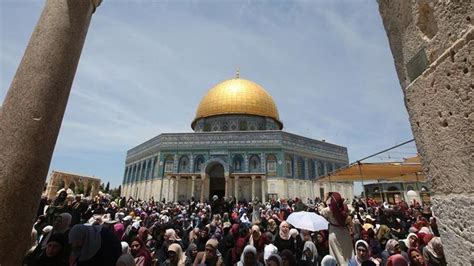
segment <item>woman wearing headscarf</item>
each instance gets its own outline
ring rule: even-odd
[[[295,248],[293,239],[291,238],[289,224],[285,221],[284,221],[280,223],[279,232],[276,236],[275,239],[274,244],[278,249],[280,252],[286,249],[291,250],[289,251],[295,252]]]
[[[48,238],[46,247],[37,258],[32,258],[32,260],[25,263],[25,265],[32,266],[41,266],[45,265],[62,266],[68,266],[67,254],[65,254],[67,245],[67,239],[65,235],[61,234],[54,234]]]
[[[408,262],[403,256],[399,254],[395,254],[395,255],[390,256],[386,264],[386,266],[408,266]]]
[[[259,261],[263,261],[263,256],[265,245],[269,244],[272,240],[268,240],[266,234],[262,234],[260,231],[260,227],[257,225],[253,225],[251,229],[251,232],[249,241],[249,245],[253,246],[256,248],[257,252],[257,258]]]
[[[347,265],[352,255],[353,246],[352,245],[352,239],[349,230],[350,219],[348,216],[348,209],[344,202],[344,200],[338,192],[330,192],[326,198],[326,203],[328,207],[323,208],[318,212],[329,221],[329,252],[337,261],[339,265]]]
[[[243,213],[240,219],[241,223],[243,223],[248,225],[252,224],[251,223],[247,215],[247,213]]]
[[[237,266],[257,266],[262,265],[259,261],[258,263],[257,255],[257,251],[255,247],[250,245],[247,245],[244,249],[241,255],[240,260],[237,264]]]
[[[156,256],[159,263],[164,263],[168,258],[168,247],[172,244],[176,243],[182,246],[182,243],[175,230],[171,228],[165,230],[164,236],[164,240],[161,245],[161,247],[157,252]]]
[[[143,241],[138,237],[136,237],[131,243],[131,252],[134,258],[135,262],[137,266],[151,266],[152,264],[152,258],[150,253],[146,247]]]
[[[407,253],[408,253],[409,258],[410,262],[410,266],[427,266],[422,254],[418,249],[414,248],[410,248]]]
[[[269,266],[282,266],[283,264],[282,258],[277,254],[271,254],[266,261],[266,265]]]
[[[295,255],[297,259],[301,258],[303,250],[303,246],[304,244],[300,235],[300,234],[297,229],[293,228],[291,229],[290,230],[290,235],[293,242],[294,249]]]
[[[282,260],[283,263],[281,264],[284,266],[297,266],[296,259],[293,252],[287,249],[282,251],[280,253]]]
[[[337,265],[337,260],[333,257],[331,255],[328,255],[324,256],[321,262],[321,266],[337,266],[338,264]]]
[[[185,264],[186,266],[190,266],[194,264],[193,263],[195,259],[198,252],[197,247],[197,245],[193,243],[191,243],[186,250],[185,254],[186,258]]]
[[[405,258],[406,261],[409,261],[407,253],[403,251],[400,249],[400,245],[398,241],[394,239],[389,239],[386,244],[385,249],[381,254],[382,264],[383,265],[385,265],[390,257],[394,255],[400,254],[401,256]]]
[[[181,246],[180,245],[175,243],[176,244],[171,244],[168,249],[168,258],[163,265],[164,266],[185,266],[186,257],[182,250]]]
[[[122,249],[122,254],[118,259],[116,263],[116,266],[136,266],[135,260],[131,254],[130,248],[127,242],[122,241],[121,243]]]
[[[122,240],[123,236],[125,232],[125,229],[124,224],[120,223],[116,223],[113,228],[115,229],[113,231],[115,235],[119,240]]]
[[[405,245],[406,249],[413,249],[411,248],[417,249],[419,245],[418,242],[418,236],[414,233],[409,233],[406,239],[404,240],[403,241]]]
[[[442,244],[441,239],[440,237],[433,237],[423,249],[423,255],[424,259],[429,266],[442,266],[447,265]]]
[[[317,249],[315,245],[312,241],[305,241],[303,249],[303,253],[300,260],[298,265],[314,266],[318,265],[318,260],[317,262],[318,254]]]
[[[114,236],[112,231],[106,228],[103,228],[99,225],[92,226],[92,225],[77,224],[70,229],[69,236],[69,242],[71,245],[71,255],[70,262],[74,261],[77,266],[86,265],[115,265],[122,252],[120,241]]]
[[[369,244],[366,241],[362,240],[358,240],[355,244],[356,256],[350,260],[348,265],[351,266],[360,266],[365,262],[371,261],[372,262],[376,265],[380,265],[380,262],[377,260],[372,258],[371,256]]]
[[[274,219],[268,219],[267,229],[268,229],[267,231],[271,233],[273,237],[272,237],[271,241],[273,242],[275,238],[278,233],[278,227]]]
[[[319,231],[316,236],[316,246],[318,253],[318,262],[321,263],[322,259],[327,255],[329,255],[329,245],[326,233],[325,232],[327,231]]]
[[[214,239],[209,239],[206,244],[205,247],[205,251],[199,252],[197,254],[193,265],[196,266],[223,266],[224,264],[222,260],[221,254],[217,251],[218,241]]]
[[[49,238],[51,236],[54,234],[63,234],[66,238],[66,242],[67,240],[68,232],[72,217],[71,214],[67,213],[60,213],[56,218],[53,223],[53,227],[51,231],[45,235],[44,236],[41,240],[41,243],[37,246],[40,246],[41,249],[45,249]]]

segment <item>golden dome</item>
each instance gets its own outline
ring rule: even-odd
[[[232,114],[240,114],[260,116],[273,118],[275,120],[282,126],[282,124],[279,120],[279,114],[275,102],[269,93],[259,85],[249,80],[240,79],[237,74],[237,78],[227,80],[220,83],[208,91],[199,104],[192,126],[194,129],[194,124],[198,119],[212,116]]]

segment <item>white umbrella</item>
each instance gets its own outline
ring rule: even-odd
[[[323,217],[312,212],[301,211],[299,212],[295,212],[291,213],[286,221],[290,224],[296,228],[301,229],[307,230],[313,232],[321,230],[327,230],[328,228],[328,221]]]

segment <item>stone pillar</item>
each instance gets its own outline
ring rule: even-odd
[[[179,184],[180,176],[176,176],[175,182],[174,195],[174,202],[178,202],[179,188]]]
[[[239,181],[238,183],[239,179],[239,176],[235,176],[234,179],[235,184],[234,185],[234,196],[237,203],[238,201],[239,196],[238,194],[238,190],[239,184],[238,186]]]
[[[205,176],[201,175],[201,190],[200,201],[201,203],[204,202],[204,197],[205,181],[206,181]]]
[[[262,203],[264,203],[266,198],[266,178],[265,176],[261,176],[261,199]]]
[[[421,159],[424,172],[431,187],[431,203],[434,214],[437,218],[445,255],[449,265],[472,265],[474,258],[473,254],[474,242],[473,232],[474,224],[474,192],[472,155],[474,154],[473,137],[474,128],[473,117],[473,82],[474,42],[473,11],[472,1],[448,1],[441,4],[436,1],[400,1],[378,0],[379,8],[389,41],[410,121],[413,134]]]
[[[251,201],[253,201],[255,198],[255,182],[256,176],[253,176],[252,174],[251,178],[252,184],[251,182],[251,187],[252,197]]]
[[[224,196],[227,198],[228,197],[229,185],[229,174],[226,174],[225,177],[225,192]]]
[[[173,177],[169,176],[167,177],[168,179],[168,184],[167,195],[166,200],[167,202],[171,201],[170,198],[171,182],[171,178]]]
[[[297,196],[297,180],[295,179],[293,179],[293,190],[292,195],[293,193],[292,198],[298,197]]]
[[[195,184],[196,176],[191,176],[192,180],[191,187],[191,197],[194,197],[195,195]]]

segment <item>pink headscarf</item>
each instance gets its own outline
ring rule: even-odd
[[[125,231],[124,225],[122,223],[118,223],[114,225],[114,233],[120,241],[121,240],[122,240],[123,235]]]
[[[395,255],[390,256],[387,261],[387,266],[408,266],[408,263],[403,256],[399,254],[395,254]]]
[[[286,221],[282,221],[280,224],[280,228],[279,233],[280,238],[284,240],[289,240],[291,236],[290,233],[289,225]],[[285,226],[287,228],[282,228]]]

